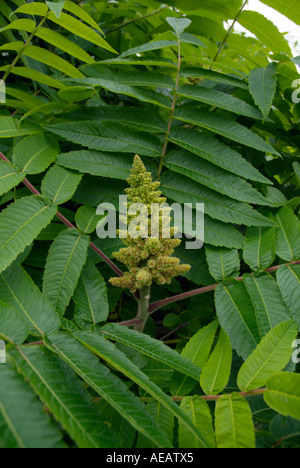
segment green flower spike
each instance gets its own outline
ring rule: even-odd
[[[124,243],[127,247],[122,249],[118,252],[114,253],[114,257],[129,269],[122,278],[111,278],[110,281],[113,286],[128,289],[134,293],[138,290],[142,290],[149,287],[154,283],[158,285],[170,284],[173,278],[187,273],[191,267],[185,264],[180,265],[180,260],[172,256],[176,247],[181,243],[181,239],[173,239],[177,228],[170,228],[170,208],[164,208],[157,213],[155,226],[152,226],[151,211],[153,204],[163,205],[167,202],[159,190],[160,182],[153,182],[151,173],[147,172],[145,167],[139,156],[135,156],[131,174],[128,180],[129,188],[125,190],[128,198],[128,208],[133,204],[142,204],[146,206],[148,210],[148,218],[144,219],[146,230],[149,236],[140,236],[137,238],[128,237],[124,239]],[[127,220],[127,227],[136,216],[129,214]],[[169,238],[164,238],[167,228],[170,233]],[[152,236],[154,231],[155,237]]]

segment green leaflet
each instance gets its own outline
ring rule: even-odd
[[[277,279],[278,285],[280,289],[281,294],[288,308],[291,312],[295,321],[300,329],[300,314],[299,310],[300,292],[300,265],[288,266],[282,265],[277,272]]]
[[[12,74],[36,81],[39,83],[45,84],[54,88],[63,89],[65,88],[65,85],[61,82],[47,75],[36,70],[31,69],[24,67],[15,67],[11,72]],[[7,66],[1,68],[2,71],[6,71],[9,67]],[[37,130],[36,132],[32,132],[32,133],[39,133]],[[31,132],[27,132],[30,134]]]
[[[88,14],[85,10],[78,5],[69,0],[66,0],[64,4],[64,10],[68,11],[75,15],[79,18],[84,22],[91,26],[94,30],[95,29],[103,34],[102,30],[101,29],[97,23],[92,17],[92,16]]]
[[[284,36],[279,30],[277,26],[274,25],[272,21],[256,11],[243,11],[238,20],[241,25],[245,28],[252,33],[256,35],[256,37],[272,51],[275,53],[285,53],[292,56],[291,49],[287,40]]]
[[[221,393],[226,386],[229,380],[232,361],[232,349],[230,341],[225,331],[221,329],[219,338],[215,348],[204,367],[200,379],[200,384],[206,395],[215,395]]]
[[[203,368],[209,356],[211,348],[213,344],[218,325],[216,320],[209,325],[199,330],[189,341],[182,352],[182,356],[187,359],[200,368]],[[177,372],[172,374],[171,389],[172,394],[179,396],[184,396],[194,389],[195,385],[195,381],[185,375],[185,376]]]
[[[206,246],[206,256],[210,273],[218,282],[224,281],[230,277],[238,277],[240,270],[240,260],[239,255],[237,250],[212,247],[213,246]]]
[[[267,391],[264,395],[264,399],[269,406],[276,411],[285,416],[290,416],[300,421],[300,395],[299,388],[300,378],[299,374],[295,374],[284,372],[282,372],[270,378],[267,384]]]
[[[129,391],[124,383],[110,372],[108,368],[102,365],[97,357],[87,349],[75,338],[65,334],[60,333],[51,336],[51,342],[46,344],[61,357],[72,368],[76,371],[79,376],[83,379],[102,397],[114,408],[137,430],[154,442],[158,446],[167,448],[170,444],[155,422],[145,411],[144,406],[140,401],[133,393]]]
[[[191,264],[191,269],[184,276],[195,283],[201,285],[209,285],[213,283],[213,278],[209,273],[207,269],[207,263],[204,251],[203,249],[193,250],[188,250],[183,242],[176,250],[176,256],[181,259],[182,264]],[[208,243],[208,237],[205,231],[205,238]]]
[[[275,216],[275,221],[279,226],[276,230],[276,252],[279,257],[286,261],[294,261],[300,259],[300,245],[299,241],[300,233],[300,223],[298,219],[294,214],[291,208],[286,206],[281,208]]]
[[[201,369],[184,358],[180,356],[177,352],[167,347],[161,342],[152,338],[147,335],[142,335],[138,332],[116,324],[110,323],[101,328],[100,334],[109,339],[116,341],[132,348],[153,359],[157,360],[190,377],[199,381]]]
[[[58,236],[53,243],[50,249],[45,270],[43,284],[43,291],[57,312],[62,316],[73,295],[79,279],[81,272],[86,261],[88,248],[90,242],[89,237],[83,235],[76,230],[72,229],[67,229]]]
[[[99,151],[76,151],[59,155],[57,162],[60,165],[70,169],[76,170],[82,173],[86,173],[97,176],[115,178],[119,178],[125,180],[129,177],[132,164],[132,160],[131,156],[116,153],[110,154],[103,153]]]
[[[90,148],[102,151],[117,152],[130,152],[137,153],[148,156],[156,156],[160,155],[161,147],[159,139],[144,132],[139,132],[120,124],[118,125],[110,123],[104,122],[100,124],[93,122],[69,122],[62,124],[45,125],[44,128],[68,140]]]
[[[77,58],[77,59],[90,64],[94,62],[91,56],[75,43],[71,41],[62,35],[51,29],[44,27],[37,30],[36,36],[42,39],[52,45],[66,52],[72,56]]]
[[[104,108],[100,107],[95,109],[93,108],[87,110],[83,109],[78,112],[73,112],[66,115],[72,120],[80,120],[83,118],[90,120],[119,122],[130,126],[138,130],[147,131],[153,133],[160,133],[165,131],[165,121],[158,113],[149,109],[145,115],[144,110],[137,107],[128,107],[110,106]]]
[[[224,246],[228,248],[241,248],[244,239],[242,234],[230,224],[215,220],[206,215],[204,217],[204,239],[206,243],[216,246]],[[194,238],[196,230],[201,230],[201,224],[196,224],[196,213],[193,212],[192,222],[188,219],[183,228],[184,234],[189,235]],[[195,266],[203,264],[203,256],[202,252],[192,256],[185,248],[185,252],[180,254],[183,257],[189,257],[189,259]],[[188,272],[187,277],[191,274],[199,279],[195,282],[200,284],[203,278],[200,272],[195,270]],[[178,227],[182,225],[182,214],[177,216],[176,212],[173,217],[174,221]],[[207,271],[204,271],[205,277],[208,277]]]
[[[211,13],[217,17],[226,18],[231,19],[229,18],[235,17],[239,10],[241,6],[241,0],[232,0],[232,2],[224,4],[222,0],[212,0],[214,1],[201,5],[200,10],[202,10],[200,14],[204,12]],[[189,1],[181,0],[173,0],[173,2],[169,1],[170,5],[172,3],[179,8],[190,10],[198,10],[199,6],[196,0],[187,0]]]
[[[78,309],[77,314],[79,314],[81,318],[90,323],[95,324],[106,321],[109,313],[109,307],[107,295],[107,290],[105,280],[95,266],[91,263],[87,263],[83,269],[83,270],[73,297]]]
[[[46,4],[49,8],[54,13],[57,18],[59,18],[64,7],[65,0],[60,0],[57,2],[53,2],[47,1],[45,2]]]
[[[257,227],[253,226],[248,228],[246,233],[244,246],[243,253],[244,261],[250,266],[252,270],[257,271],[261,270],[266,269],[272,265],[274,261],[276,256],[275,235],[275,228],[269,228]]]
[[[84,71],[89,77],[94,78],[106,78],[121,83],[132,86],[143,86],[156,88],[157,87],[175,89],[175,82],[169,75],[162,73],[156,72],[140,71],[126,71],[118,70],[118,72],[114,72],[108,68],[101,66],[101,64],[92,64],[94,65],[84,67]],[[121,111],[126,111],[126,108],[123,109],[117,108]]]
[[[171,398],[161,391],[161,389],[150,381],[148,377],[144,374],[122,353],[120,351],[116,352],[116,347],[99,335],[88,332],[80,331],[75,334],[76,338],[80,340],[85,345],[100,357],[105,360],[116,369],[124,374],[140,386],[148,393],[156,399],[178,418],[178,420],[188,428],[197,439],[201,448],[208,448],[208,444],[202,430],[197,429],[192,423],[185,413],[181,411],[176,404]]]
[[[290,313],[285,304],[280,293],[278,286],[272,276],[266,273],[259,273],[254,275],[246,274],[243,277],[243,281],[252,302],[255,312],[260,334],[262,338],[273,328],[281,323],[290,319],[291,317]]]
[[[169,172],[162,177],[162,183],[161,188],[164,195],[178,202],[188,203],[192,203],[195,208],[197,203],[205,205],[205,212],[212,218],[225,222],[229,222],[238,224],[266,226],[273,225],[273,222],[254,210],[251,206],[220,195],[216,192],[201,185],[181,175]]]
[[[63,224],[61,223],[54,223],[54,222],[49,225],[42,231],[41,232],[37,238],[37,240],[46,241],[53,241],[65,228]]]
[[[42,182],[41,190],[43,194],[51,200],[53,204],[59,205],[65,203],[72,198],[82,178],[82,175],[71,171],[64,168],[58,165],[54,165],[47,173]]]
[[[182,34],[191,24],[191,20],[190,20],[187,18],[181,18],[167,17],[166,19],[167,21],[174,30],[179,38],[180,38]]]
[[[182,401],[180,405],[181,409],[188,415],[193,422],[195,426],[202,430],[205,434],[209,444],[209,448],[215,448],[216,444],[215,437],[210,410],[206,402],[199,396],[195,396],[191,397],[185,397]],[[189,430],[187,430],[180,422],[179,427],[179,446],[182,448],[201,448],[197,440]]]
[[[91,28],[86,25],[82,22],[70,15],[65,13],[61,14],[59,20],[52,11],[49,16],[50,20],[63,28],[80,37],[94,44],[111,52],[116,53],[116,51],[95,31]]]
[[[34,2],[31,4],[25,4],[19,7],[15,12],[15,14],[18,13],[22,13],[32,15],[38,15],[44,17],[47,13],[48,9],[47,5],[39,2]]]
[[[22,140],[14,147],[13,156],[13,161],[15,165],[19,167],[22,172],[26,174],[35,174],[40,173],[47,169],[55,160],[59,152],[59,146],[55,138],[46,134],[41,134],[39,135],[34,135],[27,137]]]
[[[50,206],[45,198],[38,196],[31,196],[20,199],[1,212],[0,217],[0,271],[4,271],[16,258],[38,235],[51,221],[54,217],[58,209],[55,205]]]
[[[173,414],[169,411],[160,403],[156,399],[151,399],[146,406],[146,410],[157,423],[165,434],[168,439],[172,441],[174,426],[174,418]],[[155,445],[148,439],[143,435],[140,434],[138,440],[137,444],[137,448],[155,448]]]
[[[277,415],[272,421],[270,425],[270,431],[277,441],[282,441],[282,445],[286,441],[297,443],[299,435],[300,429],[300,422],[293,418],[289,417],[285,417],[281,415]]]
[[[293,164],[293,168],[295,172],[295,174],[297,178],[298,182],[300,182],[300,164],[298,162],[294,162]]]
[[[264,183],[270,184],[270,181],[260,174],[258,170],[256,169],[238,153],[236,151],[221,143],[216,139],[196,131],[185,128],[178,128],[171,131],[170,140],[178,145],[216,165],[232,173],[247,179],[257,181]]]
[[[66,114],[66,117],[73,121],[77,121],[85,118],[90,121],[94,120],[100,122],[100,121],[119,122],[139,130],[154,133],[160,133],[165,131],[165,122],[159,114],[151,110],[147,111],[147,114],[141,109],[137,107],[125,107],[111,106],[107,108],[92,108],[87,111],[84,107],[80,112],[76,111]]]
[[[247,89],[247,84],[243,80],[221,73],[215,71],[202,68],[198,67],[182,67],[181,72],[181,76],[186,77],[200,78],[204,78],[210,80],[220,83],[227,84],[245,89]]]
[[[249,89],[255,102],[262,112],[265,120],[268,117],[275,95],[277,81],[276,78],[276,64],[272,63],[266,68],[261,68],[252,70],[249,77]]]
[[[238,377],[238,385],[241,390],[246,392],[263,387],[272,376],[284,369],[290,360],[292,344],[296,337],[298,332],[297,327],[293,321],[289,320],[278,325],[266,335],[250,357],[246,361],[241,368]]]
[[[169,109],[171,108],[171,101],[168,97],[161,93],[157,92],[153,90],[145,89],[138,87],[129,86],[123,83],[118,75],[106,76],[108,77],[95,78],[71,79],[77,83],[83,84],[94,87],[102,87],[114,93],[117,93],[136,98],[141,101],[151,103],[156,105],[162,107]]]
[[[255,448],[255,434],[251,411],[247,401],[237,393],[234,393],[230,395],[223,395],[216,403],[216,420],[215,422],[216,428],[217,448]]]
[[[26,378],[44,403],[55,417],[68,432],[80,448],[109,448],[120,446],[121,443],[113,432],[107,426],[100,413],[92,403],[90,395],[83,387],[73,371],[59,358],[52,353],[42,347],[24,346],[11,354],[20,371]]]
[[[165,161],[165,166],[171,170],[186,176],[203,185],[236,200],[262,205],[268,205],[270,204],[265,197],[264,197],[242,178],[232,174],[213,164],[191,153],[180,151],[172,151]]]
[[[75,218],[76,223],[78,228],[81,232],[85,234],[89,234],[93,232],[96,228],[98,223],[102,218],[102,216],[97,215],[97,209],[91,206],[86,205],[81,207],[80,207],[76,213]]]
[[[25,174],[20,173],[18,169],[18,168],[11,164],[1,160],[0,163],[0,195],[2,195],[10,190],[14,187],[18,185],[25,177]]]
[[[231,117],[219,115],[213,115],[205,110],[192,107],[182,107],[176,111],[174,117],[179,120],[186,122],[205,128],[225,137],[249,147],[254,148],[260,151],[273,154],[278,156],[279,154],[274,148],[259,136],[245,127],[234,121]]]
[[[1,338],[19,345],[23,343],[26,339],[29,333],[28,327],[24,319],[20,316],[16,310],[11,307],[0,301],[0,319],[1,327],[0,334]]]
[[[30,123],[30,124],[20,127],[20,122],[16,119],[12,117],[0,116],[0,138],[9,138],[22,136],[36,134],[41,133],[42,129]]]
[[[292,21],[299,25],[300,25],[300,11],[299,4],[297,0],[291,0],[287,5],[286,3],[281,1],[282,0],[261,0],[263,3],[275,9],[281,13],[286,16]]]
[[[71,87],[71,86],[66,88],[59,91],[59,97],[69,104],[71,103],[75,103],[87,100],[88,99],[93,97],[96,93],[96,91],[91,87],[81,86],[77,86]]]
[[[47,299],[40,291],[31,278],[21,266],[15,262],[0,275],[0,300],[15,309],[25,321],[31,334],[35,336],[42,336],[56,332],[59,328],[60,324],[58,316]]]
[[[10,29],[23,30],[30,32],[32,32],[36,27],[36,23],[34,20],[28,19],[19,19],[21,20],[16,20],[9,24],[3,28],[1,28],[1,32],[3,32]]]
[[[102,65],[107,66],[111,65],[113,66],[115,65],[120,66],[124,65],[124,66],[128,65],[143,66],[143,67],[148,66],[157,66],[168,67],[172,69],[177,69],[177,65],[174,61],[167,59],[161,58],[160,60],[159,58],[147,59],[143,58],[141,59],[137,57],[138,58],[127,59],[129,58],[121,59],[123,58],[118,58],[103,60],[99,63]]]
[[[113,204],[119,211],[119,196],[123,194],[126,187],[126,182],[119,180],[113,180],[108,178],[104,178],[94,177],[85,176],[79,186],[72,199],[77,202],[87,204],[97,208],[99,204],[108,202]]]
[[[236,98],[229,94],[213,89],[202,87],[189,86],[185,85],[180,87],[177,92],[178,95],[197,101],[207,104],[210,106],[216,107],[235,113],[239,115],[243,115],[255,119],[262,119],[262,114],[256,109],[250,105],[240,99]]]
[[[178,46],[178,42],[176,40],[172,41],[166,41],[168,40],[164,41],[153,41],[131,49],[125,52],[120,55],[120,58],[124,58],[128,57],[132,55],[136,55],[136,54],[159,49],[162,49],[166,47]]]
[[[31,45],[27,45],[23,53],[26,57],[32,58],[50,67],[52,67],[68,76],[73,77],[77,77],[79,78],[83,76],[81,72],[68,62],[64,59],[53,53],[47,50],[37,46]],[[7,44],[0,47],[0,50],[5,50],[19,52],[23,49],[23,42],[15,42],[13,43]]]
[[[215,295],[215,301],[217,310],[217,314],[222,328],[226,331],[230,339],[232,346],[245,361],[252,352],[260,341],[260,336],[258,326],[254,309],[250,298],[243,283],[236,281],[232,281],[218,286]]]
[[[132,445],[135,441],[136,431],[133,426],[131,426],[129,422],[125,419],[110,405],[103,399],[97,402],[97,406],[106,422],[109,421],[111,428],[114,432],[123,442],[123,446],[128,447]],[[151,444],[155,445],[152,441]],[[141,438],[143,436],[140,434]],[[145,438],[147,441],[149,440]]]
[[[0,377],[1,381],[0,392],[0,445],[9,448],[64,448],[60,433],[50,421],[50,419],[43,411],[42,405],[38,402],[34,393],[17,371],[8,365],[0,365]]]

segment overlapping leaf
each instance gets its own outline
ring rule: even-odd
[[[87,257],[87,250],[90,242],[88,237],[81,234],[76,229],[69,229],[62,232],[54,241],[50,249],[44,274],[43,291],[59,314],[63,315],[73,295],[78,282],[79,278]]]
[[[16,261],[0,275],[0,300],[16,310],[26,322],[32,335],[41,336],[53,333],[57,331],[60,325],[58,316],[47,299],[40,291],[31,278],[21,266]]]
[[[57,207],[54,205],[50,206],[45,198],[38,196],[33,196],[20,199],[1,212],[0,217],[0,271],[4,270],[16,259],[17,255],[23,252],[46,226],[51,222],[57,211]]]
[[[37,401],[34,393],[18,372],[8,365],[0,365],[0,372],[1,383],[0,390],[0,445],[9,448],[64,448],[60,433],[50,421],[50,419],[43,411],[42,405]]]
[[[60,359],[52,353],[41,347],[31,347],[25,346],[13,353],[13,358],[21,372],[28,380],[41,399],[47,406],[51,412],[67,431],[80,448],[110,448],[122,445],[114,433],[108,427],[104,419],[96,408],[92,403],[90,395],[83,387],[73,371]]]
[[[247,401],[237,393],[233,393],[232,395],[224,395],[217,401],[216,408],[216,429],[217,447],[229,449],[230,448],[255,448],[255,434],[251,411]]]

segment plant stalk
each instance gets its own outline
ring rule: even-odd
[[[170,133],[171,132],[174,115],[176,107],[177,97],[177,93],[179,86],[180,75],[181,65],[181,50],[180,35],[178,38],[178,65],[177,70],[176,85],[175,85],[173,101],[169,120],[168,127],[166,134],[163,150],[158,170],[158,180],[161,176],[161,174],[163,169],[165,156],[166,156]]]
[[[169,8],[169,5],[167,5],[160,9],[159,9],[152,13],[150,13],[139,18],[134,19],[127,22],[108,31],[106,34],[107,35],[120,30],[123,29],[123,28],[141,21],[154,16],[160,13]]]
[[[150,303],[150,299],[151,287],[149,286],[150,287],[145,287],[140,290],[140,292],[138,302],[138,313],[137,318],[140,322],[135,325],[135,330],[140,332],[142,333],[143,332],[147,322],[150,315],[149,308]]]
[[[196,296],[204,294],[213,291],[217,288],[219,284],[214,284],[209,286],[208,286],[190,291],[171,297],[156,302],[151,304],[149,308],[150,315],[156,311],[167,305]],[[277,271],[282,265],[279,265],[266,269],[265,272],[272,273]],[[292,265],[296,265],[300,264],[300,261],[295,261],[289,263],[283,264],[287,266]],[[240,278],[236,278],[236,281],[243,281],[243,277],[238,277]],[[252,276],[256,273],[251,273]]]
[[[233,31],[236,23],[240,17],[240,16],[242,13],[248,2],[248,0],[245,0],[245,1],[239,11],[232,24],[229,28],[227,32],[225,37],[220,45],[218,50],[213,60],[213,62],[216,62],[218,58],[221,54],[226,44],[228,39]],[[212,68],[211,66],[210,69]]]
[[[28,46],[38,30],[40,29],[47,19],[49,14],[50,14],[50,10],[47,14],[32,32],[23,46],[19,51],[17,55],[11,65],[10,65],[2,79],[5,82],[8,77],[13,69],[15,67],[21,56],[24,52],[27,46]]]
[[[260,389],[248,392],[238,392],[240,396],[246,398],[263,395],[267,390],[266,388],[261,388],[263,389]],[[221,394],[219,395],[198,395],[205,401],[218,401],[218,400],[225,395]],[[176,402],[180,402],[186,398],[192,398],[188,396],[170,396],[171,399]],[[140,400],[145,403],[147,403],[153,398],[149,397],[141,397]],[[93,400],[95,403],[103,400],[103,398],[101,397],[94,397]]]

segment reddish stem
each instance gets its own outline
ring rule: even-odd
[[[140,319],[136,318],[128,321],[120,322],[119,321],[118,325],[125,326],[130,326],[141,325],[143,323]]]
[[[213,291],[217,288],[218,284],[211,285],[201,288],[168,298],[151,304],[149,310],[151,314],[163,307],[167,305],[199,295],[209,292]],[[278,265],[267,269],[264,271],[271,273],[276,271],[283,265]],[[284,264],[287,266],[300,264],[300,260]],[[238,277],[240,278],[236,278],[236,281],[243,281],[243,277]],[[252,276],[256,273],[251,273]]]
[[[245,398],[254,396],[258,396],[263,394],[268,390],[265,388],[261,389],[248,392],[238,392],[239,395]],[[222,397],[231,394],[221,394],[219,395],[211,395],[207,396],[203,395],[199,395],[203,400],[208,401],[216,401],[220,399]],[[173,401],[177,402],[181,402],[183,399],[188,398],[192,398],[188,396],[172,396],[170,397]],[[152,397],[141,397],[140,399],[141,401],[146,403],[150,401]],[[93,400],[95,403],[101,401],[102,401],[102,397],[94,397]]]

